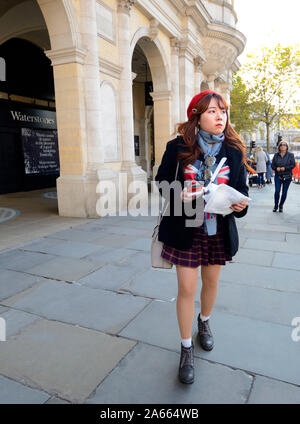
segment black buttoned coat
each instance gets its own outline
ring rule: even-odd
[[[168,245],[181,250],[189,249],[192,245],[195,227],[186,227],[186,219],[194,219],[195,215],[192,217],[185,215],[183,202],[181,202],[182,206],[182,212],[181,216],[177,216],[174,212],[174,196],[178,196],[179,192],[174,190],[170,197],[170,203],[169,216],[164,216],[160,224],[158,239]],[[230,169],[229,185],[248,197],[248,187],[246,183],[246,171],[242,161],[242,155],[238,150],[228,145],[225,140],[223,143],[222,148],[216,159],[218,161],[225,156]],[[171,184],[175,179],[175,175],[177,166],[177,157],[178,153],[186,149],[183,137],[179,136],[168,142],[160,165],[155,180],[159,183],[166,181]],[[232,256],[238,251],[238,234],[234,217],[243,217],[248,212],[246,207],[242,212],[234,212],[224,217],[221,215],[217,215],[218,223],[221,227],[223,231],[225,248],[226,252]],[[182,190],[184,187],[184,179],[183,162],[182,158],[179,162],[177,180],[181,185]],[[196,200],[193,200],[193,204],[196,205]],[[159,193],[163,194],[162,189]]]

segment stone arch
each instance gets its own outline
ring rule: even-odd
[[[120,152],[120,137],[118,131],[119,126],[118,124],[119,118],[118,109],[118,100],[117,91],[115,87],[112,82],[107,80],[103,80],[100,85],[101,98],[106,99],[101,110],[101,123],[105,137],[103,137],[104,161],[106,162],[110,162],[119,160]]]
[[[51,48],[53,50],[74,47],[80,47],[80,34],[79,25],[74,5],[72,0],[59,0],[48,2],[44,0],[36,0],[40,8],[44,18],[50,38]],[[64,30],[62,33],[62,27]]]
[[[148,61],[151,72],[153,83],[154,91],[169,91],[171,88],[171,82],[168,61],[160,40],[156,37],[152,40],[150,33],[150,28],[142,27],[137,30],[134,35],[131,41],[131,57],[132,57],[134,49],[137,43],[139,43],[139,45],[142,49]]]

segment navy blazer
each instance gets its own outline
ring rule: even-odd
[[[174,213],[174,195],[179,194],[174,191],[170,197],[170,207],[168,216],[163,216],[159,229],[158,240],[163,242],[172,247],[183,250],[189,249],[192,245],[195,227],[187,227],[185,224],[186,219],[192,219],[196,217],[187,217],[184,212],[184,203],[182,202],[182,215],[177,217]],[[240,151],[232,147],[227,145],[225,140],[223,143],[221,151],[217,157],[217,162],[222,157],[227,157],[227,163],[230,169],[229,185],[248,197],[248,187],[246,183],[246,172]],[[177,163],[177,157],[178,153],[185,150],[186,146],[182,137],[177,135],[177,138],[172,140],[167,143],[165,151],[155,179],[158,182],[166,181],[171,184],[175,179]],[[223,227],[225,248],[227,252],[231,252],[230,246],[233,242],[238,244],[238,235],[234,221],[234,217],[242,217],[246,215],[248,207],[242,211],[233,213],[224,217],[221,215],[217,215],[218,223]],[[180,183],[183,190],[184,187],[184,177],[183,162],[182,158],[179,162],[177,179]],[[234,238],[229,241],[229,236]],[[230,231],[237,234],[229,234]],[[161,189],[159,193],[163,194]],[[194,207],[197,203],[193,203]]]

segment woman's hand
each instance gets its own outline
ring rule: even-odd
[[[195,200],[195,196],[189,197],[186,196],[187,192],[187,189],[186,188],[182,190],[181,194],[181,198],[182,202],[186,203],[191,202],[194,198]]]
[[[280,168],[281,171],[285,171],[285,168],[283,167]]]
[[[197,196],[196,195],[192,196],[187,196],[188,191],[189,193],[191,192],[186,189],[188,188],[184,188],[181,193],[181,200],[185,203],[191,202],[192,200],[196,199]],[[199,186],[197,189],[197,193],[199,190]]]
[[[241,202],[231,205],[230,208],[234,210],[232,211],[240,212],[248,206],[248,201],[244,201],[242,202]]]

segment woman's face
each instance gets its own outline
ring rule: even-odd
[[[280,147],[280,152],[286,152],[287,150],[287,145],[284,141],[282,144],[281,142],[279,149]]]
[[[210,102],[207,110],[201,114],[198,123],[201,129],[212,134],[217,135],[222,134],[225,128],[227,121],[227,115],[225,107],[221,108],[219,107],[218,102],[216,98],[212,98]]]

